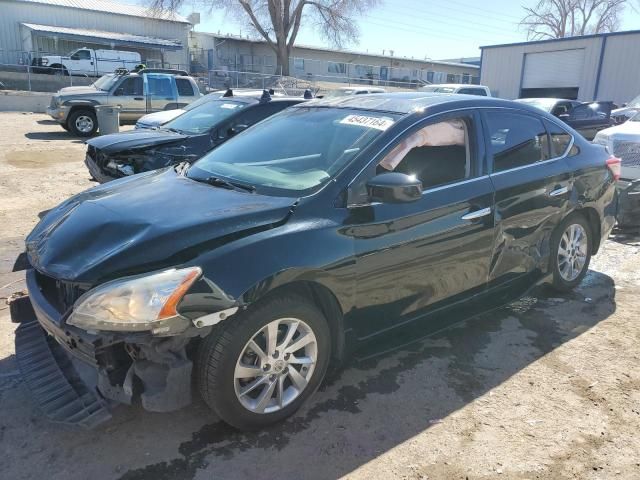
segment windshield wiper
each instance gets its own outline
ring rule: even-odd
[[[252,185],[247,185],[239,183],[233,182],[217,177],[212,176],[203,180],[207,183],[213,186],[229,189],[238,189],[250,192],[251,193],[255,192],[256,188]]]

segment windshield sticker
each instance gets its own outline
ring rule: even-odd
[[[226,104],[222,104],[220,108],[227,109],[234,109],[238,107],[240,105],[236,104],[234,104],[224,103]]]
[[[352,125],[384,131],[386,130],[394,124],[394,121],[388,118],[373,117],[362,115],[349,115],[340,121],[341,124]]]

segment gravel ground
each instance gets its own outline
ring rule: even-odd
[[[320,392],[291,420],[263,432],[248,434],[239,433],[219,422],[201,401],[174,414],[150,414],[136,407],[116,409],[113,420],[92,432],[48,423],[32,404],[15,366],[13,339],[15,325],[9,322],[8,308],[0,304],[0,477],[13,480],[39,478],[59,479],[197,479],[276,478],[327,479],[335,478],[478,479],[639,479],[640,475],[640,356],[638,351],[640,302],[636,290],[640,283],[640,239],[631,235],[616,235],[605,244],[580,288],[569,294],[559,295],[541,287],[511,304],[464,321],[438,335],[408,344],[370,359],[364,351],[328,380]],[[23,272],[13,272],[26,234],[34,227],[39,215],[70,195],[92,186],[83,163],[84,145],[41,115],[0,114],[0,193],[0,297],[24,289]]]

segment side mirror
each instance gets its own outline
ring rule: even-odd
[[[621,108],[626,108],[628,104],[627,103],[623,103],[621,106]]]
[[[406,203],[418,200],[422,197],[422,183],[413,176],[397,172],[381,173],[376,176],[367,183],[367,192],[370,200],[374,202],[389,203]]]
[[[228,136],[230,137],[236,135],[241,132],[247,129],[249,125],[242,124],[238,124],[228,129]]]
[[[120,96],[124,95],[124,88],[120,87],[121,88],[117,88],[114,92],[115,97],[116,96]]]

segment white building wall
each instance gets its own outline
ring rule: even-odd
[[[618,104],[626,103],[640,94],[640,34],[619,35],[607,37],[597,95],[597,100],[611,100]]]
[[[189,64],[188,44],[189,24],[143,17],[138,17],[71,8],[61,6],[23,2],[8,0],[0,0],[0,61],[6,61],[15,56],[16,52],[27,50],[30,44],[30,39],[23,37],[24,33],[20,27],[20,23],[29,23],[108,31],[155,37],[180,41],[184,47],[182,51],[164,53],[166,62],[185,65]]]
[[[487,47],[482,50],[481,84],[487,85],[495,96],[508,99],[519,99],[520,93],[523,63],[527,53],[534,53],[574,49],[585,49],[585,59],[582,76],[582,80],[579,86],[578,100],[588,101],[594,98],[597,74],[600,57],[600,50],[603,39],[599,37],[587,38],[524,44],[511,45],[496,47]]]
[[[468,75],[476,78],[479,74],[479,68],[472,66],[460,66],[394,57],[385,57],[342,51],[325,50],[299,46],[294,48],[291,56],[290,73],[298,77],[312,76],[317,77],[363,77],[368,71],[378,78],[381,72],[380,67],[387,67],[389,73],[387,79],[401,80],[405,78],[411,80],[426,77],[426,71],[443,72],[438,81],[446,82],[446,74]],[[264,42],[233,38],[217,37],[213,34],[201,32],[193,32],[190,37],[192,52],[215,49],[213,69],[224,69],[256,72],[270,74],[276,73],[276,56],[272,49]],[[347,64],[344,73],[337,71],[335,67],[330,67],[330,62]],[[200,56],[206,68],[206,56],[203,52]]]

